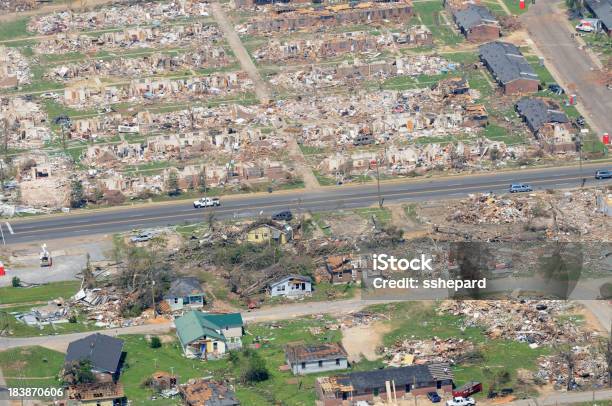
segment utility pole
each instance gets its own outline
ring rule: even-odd
[[[151,289],[152,299],[153,315],[154,320],[156,317],[156,307],[154,290],[155,282],[152,278],[151,283]]]
[[[380,158],[377,158],[376,163],[377,184],[377,188],[378,200],[379,208],[383,209],[383,199],[381,195],[380,182],[380,175],[379,170],[380,162],[381,162]]]
[[[578,133],[576,137],[576,147],[578,148],[579,156],[579,167],[581,182],[581,188],[584,188],[586,180],[583,174],[582,159],[582,151],[583,145],[582,134]]]

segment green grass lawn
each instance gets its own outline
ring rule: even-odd
[[[525,3],[525,8],[521,10],[519,4],[519,0],[503,0],[503,1],[511,12],[515,15],[520,15],[528,11],[531,2],[530,0],[526,0]]]
[[[0,41],[10,40],[20,38],[26,37],[31,35],[27,30],[27,25],[30,18],[19,18],[19,19],[7,22],[2,22],[0,25]]]
[[[445,19],[441,14],[444,10],[442,1],[433,0],[431,1],[423,1],[415,2],[413,6],[421,21],[431,29],[434,39],[438,43],[442,45],[456,45],[464,41],[464,37],[456,32],[447,24]],[[451,21],[450,16],[448,21]]]
[[[30,288],[24,288],[4,287],[0,288],[0,304],[20,304],[39,301],[47,301],[59,297],[68,298],[75,294],[79,288],[81,282],[75,281],[67,281],[63,282],[54,282]]]
[[[360,209],[355,209],[355,212],[366,220],[371,221],[374,216],[375,221],[379,224],[385,225],[391,223],[391,213],[388,209],[384,208],[364,208]]]
[[[2,365],[2,371],[9,387],[59,387],[60,383],[57,377],[62,367],[64,356],[62,353],[38,346],[31,347],[23,347],[0,352],[0,365]]]
[[[509,130],[494,124],[489,124],[485,129],[485,136],[489,139],[495,141],[503,141],[506,145],[510,145],[521,144],[525,142],[524,136],[520,134],[510,133]]]
[[[77,319],[77,323],[57,323],[41,326],[29,326],[22,322],[16,319],[15,315],[20,313],[29,311],[37,305],[23,305],[21,306],[13,306],[6,308],[0,308],[0,330],[6,330],[9,337],[30,337],[72,333],[99,330],[100,328],[95,326],[91,321],[86,320],[86,316],[80,313],[76,313]]]

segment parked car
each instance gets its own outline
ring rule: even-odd
[[[153,238],[153,234],[149,232],[142,232],[138,234],[132,237],[131,237],[130,241],[134,243],[139,242],[144,242],[148,241]]]
[[[465,397],[453,397],[453,399],[447,400],[446,405],[447,406],[472,406],[476,404],[475,400],[471,397],[463,398]]]
[[[374,140],[373,136],[369,135],[359,135],[358,137],[353,140],[353,145],[356,146],[369,145],[374,143]]]
[[[287,210],[286,211],[282,211],[273,215],[272,216],[272,220],[283,221],[289,221],[293,219],[293,215],[292,215],[291,211]]]
[[[559,85],[555,83],[553,83],[548,85],[548,90],[555,94],[560,95],[561,95],[565,93],[564,89]]]
[[[206,197],[203,197],[193,202],[194,209],[195,208],[212,207],[216,206],[220,206],[220,199],[217,197],[210,198]]]
[[[531,192],[534,190],[533,189],[530,185],[526,184],[511,184],[509,188],[509,192],[512,193],[527,192]]]
[[[438,394],[437,392],[428,392],[427,394],[427,398],[433,403],[437,403],[441,402],[441,398]]]
[[[598,170],[597,172],[596,170],[595,178],[599,180],[602,179],[608,179],[612,178],[612,170]]]

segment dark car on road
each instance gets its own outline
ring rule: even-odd
[[[509,192],[512,193],[528,192],[532,192],[533,188],[529,185],[525,184],[511,184],[509,188]]]
[[[595,178],[599,180],[602,179],[608,179],[612,178],[612,170],[598,170],[597,172],[596,170]]]
[[[427,394],[427,398],[433,403],[437,403],[441,402],[441,398],[438,394],[437,392],[428,392]]]
[[[281,221],[288,221],[292,220],[293,216],[291,212],[291,211],[286,210],[288,211],[283,211],[272,215],[272,219],[274,220]]]

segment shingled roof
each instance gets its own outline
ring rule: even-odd
[[[518,101],[516,106],[519,113],[525,120],[530,129],[534,132],[536,132],[544,125],[548,123],[567,123],[569,120],[564,112],[551,108],[544,100],[537,98],[529,98],[525,97]]]
[[[612,30],[612,0],[586,0],[586,5],[593,13],[602,23],[608,30]]]
[[[225,337],[219,332],[228,328],[239,327],[243,326],[243,320],[240,313],[217,314],[210,314],[197,311],[191,311],[175,320],[175,325],[179,339],[184,346],[205,336],[225,341]]]
[[[463,30],[467,32],[473,27],[484,24],[497,24],[498,22],[489,10],[489,9],[481,5],[470,4],[464,9],[455,10],[453,14],[457,25]]]
[[[67,363],[75,361],[87,360],[91,361],[92,369],[96,371],[113,373],[117,372],[123,349],[123,340],[97,333],[96,333],[70,343],[68,347],[65,362]]]
[[[533,68],[515,45],[499,41],[495,41],[479,46],[481,60],[487,65],[496,79],[504,85],[518,79],[534,80],[539,82],[539,78]]]
[[[333,360],[340,358],[347,358],[347,352],[340,343],[322,343],[321,344],[311,345],[306,345],[300,344],[288,345],[285,349],[287,360],[292,364],[303,362]]]
[[[201,287],[199,280],[195,277],[182,277],[177,279],[172,282],[169,290],[163,299],[172,299],[178,297],[185,297],[187,296],[203,294],[203,290]]]

